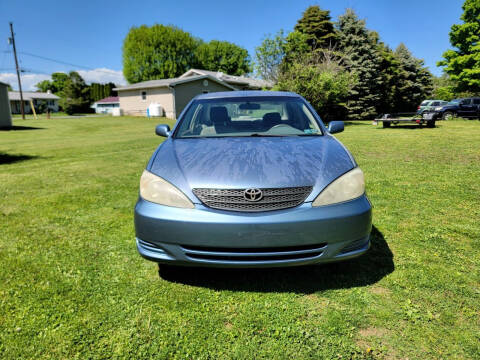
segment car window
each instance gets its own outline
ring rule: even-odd
[[[471,103],[471,99],[463,99],[461,102],[462,105],[469,105]]]
[[[428,106],[429,105],[431,101],[425,100],[426,101],[421,101],[423,102],[419,105],[422,106]]]
[[[434,102],[430,105],[432,106],[436,106],[440,105],[440,102],[436,101],[437,102]]]
[[[478,99],[473,99],[473,104],[478,105],[480,104],[480,98],[476,98]]]
[[[321,128],[314,115],[302,98],[274,96],[264,96],[252,97],[232,97],[213,99],[202,99],[194,100],[180,120],[174,135],[175,138],[205,137],[271,136],[321,135],[323,135]]]

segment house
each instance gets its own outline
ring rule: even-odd
[[[43,93],[41,92],[27,92],[23,92],[24,109],[25,113],[32,113],[32,103],[35,108],[37,112],[40,109],[44,110],[48,109],[52,112],[58,112],[59,108],[58,102],[60,98],[50,92]],[[11,113],[14,114],[21,114],[21,107],[20,92],[16,91],[11,91],[7,93],[9,94]]]
[[[9,128],[12,126],[11,117],[10,106],[8,94],[8,86],[6,83],[0,82],[0,128]]]
[[[199,94],[212,92],[269,88],[273,86],[266,81],[239,76],[234,76],[221,73],[197,69],[192,69],[177,78],[152,80],[129,85],[113,89],[118,92],[121,112],[126,115],[146,115],[148,106],[153,103],[160,104],[167,118],[176,118],[181,112],[192,98]]]
[[[90,107],[96,110],[94,111],[99,114],[112,114],[112,112],[114,108],[118,108],[120,105],[118,96],[111,96],[97,101]]]

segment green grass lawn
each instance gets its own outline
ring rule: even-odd
[[[0,359],[57,358],[70,359],[107,358],[250,359],[254,358],[373,359],[479,359],[480,349],[480,121],[439,122],[436,129],[402,126],[385,129],[365,123],[352,123],[337,137],[351,150],[366,176],[368,194],[374,206],[372,248],[365,256],[349,262],[313,267],[261,270],[187,270],[160,278],[157,265],[140,258],[134,244],[133,209],[137,196],[139,177],[150,155],[162,139],[154,135],[155,119],[98,117],[85,118],[15,121],[16,130],[0,132]]]

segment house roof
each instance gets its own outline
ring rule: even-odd
[[[180,76],[180,78],[184,78],[196,75],[210,75],[230,84],[235,85],[246,85],[252,88],[262,89],[263,88],[272,88],[273,84],[270,82],[264,80],[251,78],[242,76],[229,75],[222,72],[218,72],[200,69],[193,69],[195,68],[189,70],[185,73]]]
[[[111,96],[97,101],[94,103],[119,103],[119,97],[117,96]]]
[[[23,94],[23,101],[27,101],[35,99],[52,100],[56,100],[60,99],[59,97],[55,95],[50,93],[36,92],[32,92],[24,91]],[[20,101],[20,92],[18,91],[9,91],[8,93],[10,101],[11,100],[16,100]]]
[[[118,91],[132,90],[139,89],[153,88],[162,87],[173,87],[179,84],[198,80],[203,79],[208,79],[214,81],[234,90],[236,89],[229,84],[216,77],[207,74],[201,75],[194,75],[183,78],[182,77],[176,78],[153,80],[146,81],[124,86],[122,87],[112,89]]]

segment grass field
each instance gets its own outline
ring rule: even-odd
[[[0,132],[0,359],[42,358],[75,359],[97,358],[280,359],[304,358],[327,359],[479,359],[480,348],[480,121],[439,122],[436,129],[403,126],[387,129],[364,123],[353,123],[337,136],[351,150],[366,176],[368,194],[374,206],[372,248],[365,256],[349,262],[315,267],[263,270],[187,270],[165,279],[158,275],[158,266],[139,257],[134,246],[133,209],[137,196],[139,177],[149,157],[162,139],[154,135],[155,120],[142,118],[87,118],[15,121],[16,130]]]

